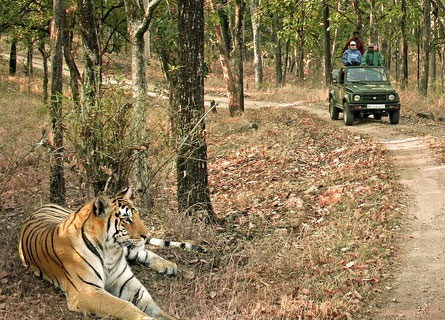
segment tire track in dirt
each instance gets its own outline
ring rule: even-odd
[[[396,259],[397,266],[392,287],[389,292],[382,295],[383,301],[379,305],[378,310],[368,319],[377,320],[445,320],[445,165],[439,165],[435,160],[435,155],[428,143],[426,135],[431,135],[445,139],[445,129],[425,129],[402,121],[397,125],[390,125],[388,118],[378,121],[372,119],[357,119],[353,126],[346,127],[342,121],[331,121],[327,107],[313,106],[301,103],[286,104],[252,101],[246,100],[246,108],[271,107],[283,108],[293,107],[306,111],[342,129],[359,134],[370,136],[390,152],[395,170],[394,174],[398,176],[400,181],[407,189],[410,199],[406,232],[400,236],[399,242],[400,250]],[[207,96],[206,101],[213,100],[223,106],[227,103],[225,98]]]
[[[333,123],[340,128],[372,137],[385,148],[390,151],[395,168],[395,173],[399,178],[401,183],[407,187],[411,202],[408,208],[409,219],[406,231],[402,236],[399,242],[401,249],[397,257],[397,271],[390,292],[384,295],[383,305],[371,319],[376,320],[445,320],[445,166],[437,164],[434,152],[430,147],[425,136],[425,131],[415,134],[405,134],[404,131],[416,131],[415,125],[402,123],[398,125],[390,125],[387,118],[377,121],[371,119],[357,120],[354,126],[346,127],[342,121],[331,122],[327,109],[296,104],[297,108],[310,112],[320,118]],[[445,132],[430,132],[436,136],[445,137]]]

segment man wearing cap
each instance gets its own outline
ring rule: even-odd
[[[345,46],[342,51],[342,55],[348,48],[353,40],[356,44],[356,49],[360,51],[361,55],[363,55],[365,51],[365,47],[364,43],[360,37],[360,35],[359,31],[354,31],[353,33],[353,37],[348,40]]]
[[[342,60],[345,66],[360,65],[361,61],[361,54],[359,50],[357,50],[355,41],[351,41],[350,46],[350,48],[344,52],[342,56]]]
[[[362,66],[366,65],[367,66],[382,66],[382,57],[381,53],[377,50],[377,46],[372,43],[368,44],[368,48],[364,54],[361,63]]]

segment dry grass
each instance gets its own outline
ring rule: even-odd
[[[336,129],[297,109],[268,109],[248,110],[241,118],[229,118],[225,109],[207,119],[210,183],[213,204],[218,215],[227,222],[221,226],[209,226],[175,214],[173,164],[169,162],[158,181],[155,206],[152,210],[141,209],[156,235],[185,240],[205,241],[209,253],[200,254],[175,250],[158,250],[162,255],[178,263],[180,270],[176,278],[158,276],[139,266],[135,267],[136,273],[162,307],[183,319],[338,319],[365,317],[368,306],[374,305],[390,273],[394,239],[397,235],[400,212],[399,196],[401,192],[392,175],[385,153],[371,141]],[[67,311],[65,299],[59,291],[25,271],[21,266],[17,254],[17,233],[24,218],[48,196],[48,167],[43,153],[34,156],[32,161],[21,163],[2,198],[0,210],[2,255],[0,266],[0,318],[43,319],[86,319],[83,315]],[[0,105],[1,122],[7,126],[0,136],[5,155],[11,156],[0,160],[0,174],[7,173],[13,162],[40,138],[39,127],[47,121],[46,112],[40,106],[39,97],[26,97],[16,89],[4,92]],[[166,118],[151,116],[152,127],[160,129],[153,145],[162,158],[168,127]],[[76,180],[68,178],[70,206],[84,200]],[[295,98],[291,88],[283,88],[279,92],[280,99],[304,99],[306,92]],[[249,122],[258,123],[259,130],[243,131],[240,127]],[[1,81],[0,88],[12,86],[11,82]],[[11,108],[11,101],[21,101],[15,108]],[[274,100],[271,93],[266,99]]]

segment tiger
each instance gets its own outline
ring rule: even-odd
[[[65,292],[69,310],[106,317],[110,316],[115,318],[127,320],[152,320],[156,319],[175,320],[176,318],[166,313],[156,304],[147,290],[135,276],[129,266],[129,262],[138,262],[160,273],[174,276],[177,272],[177,265],[146,249],[144,245],[149,244],[167,247],[177,247],[204,252],[204,248],[187,243],[172,242],[150,237],[150,233],[131,200],[131,187],[115,196],[100,195],[76,211],[70,210],[55,204],[49,204],[40,208],[25,221],[20,231],[18,248],[20,257],[25,268],[29,267],[38,275]]]

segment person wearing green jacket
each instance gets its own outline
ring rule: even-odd
[[[382,66],[382,57],[381,53],[377,50],[377,46],[372,43],[370,43],[362,58],[361,62],[361,66]]]

